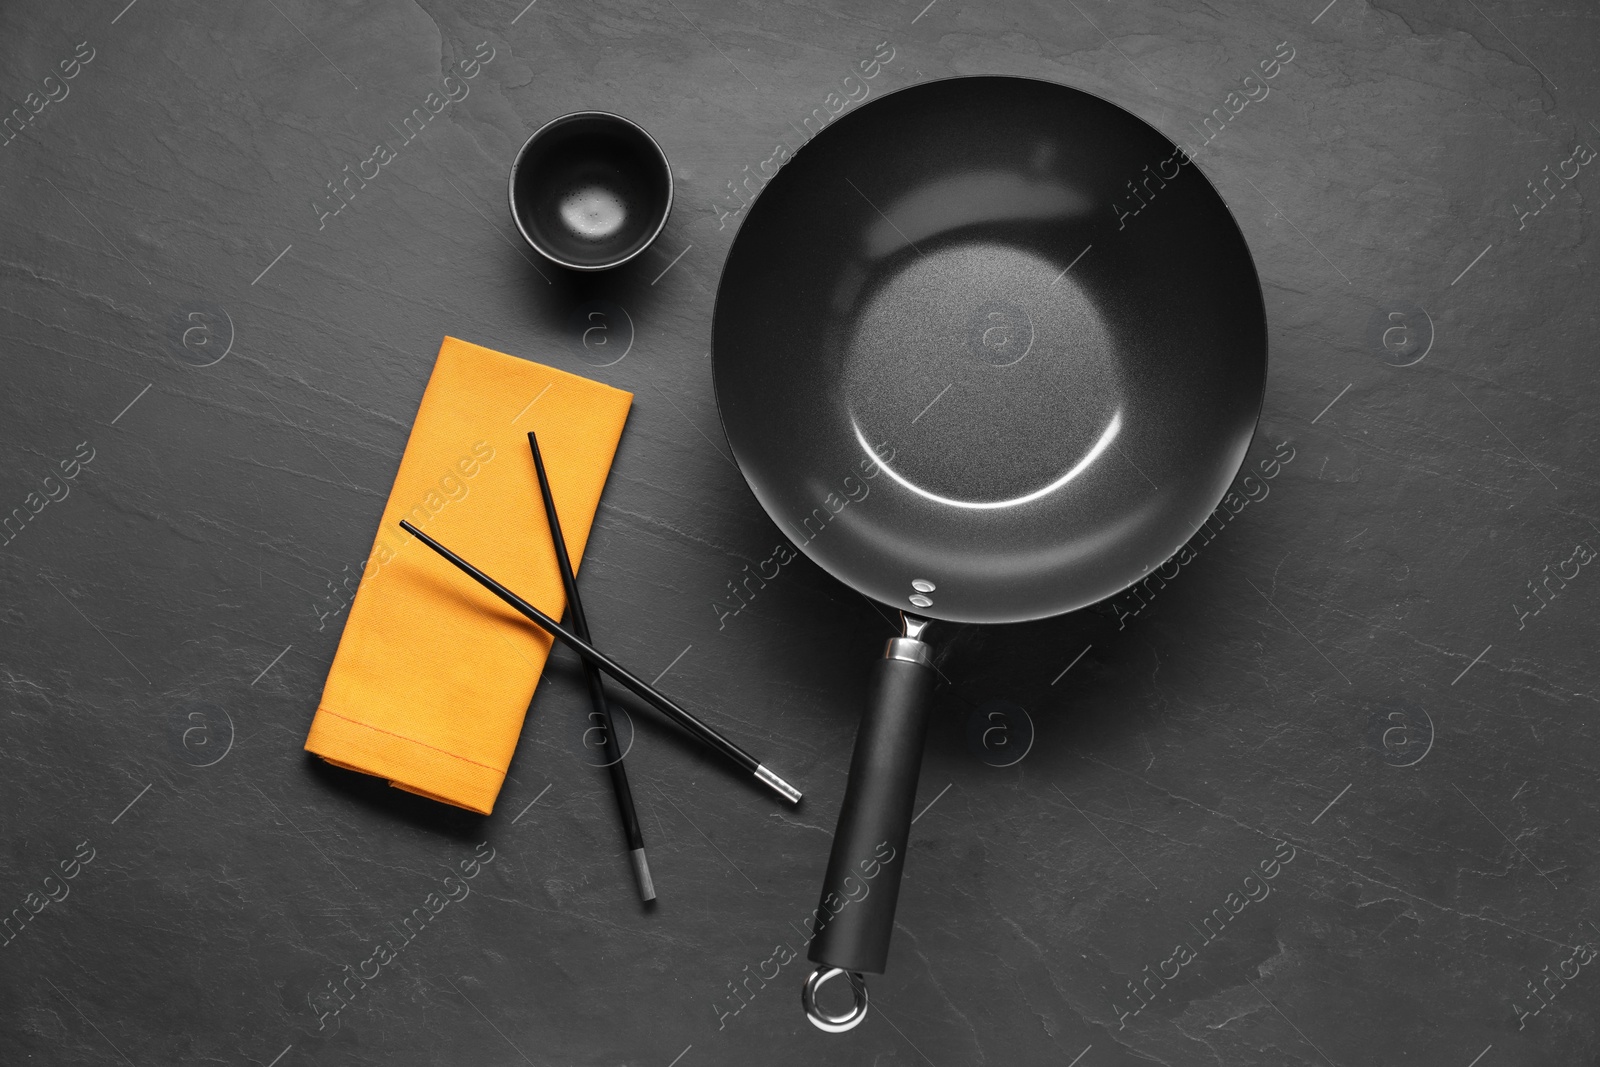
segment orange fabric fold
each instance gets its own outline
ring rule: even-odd
[[[405,518],[553,617],[561,618],[566,602],[525,433],[536,430],[574,567],[580,562],[632,400],[631,393],[447,336],[428,383],[304,747],[332,764],[389,779],[394,786],[481,813],[491,812],[517,743],[528,706],[551,646],[551,638],[397,526]]]

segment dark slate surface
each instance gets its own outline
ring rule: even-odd
[[[0,549],[0,890],[6,910],[56,895],[0,949],[0,1062],[10,1064],[914,1064],[1541,1065],[1597,1062],[1595,669],[1600,570],[1594,471],[1596,309],[1589,197],[1600,187],[1595,8],[1505,0],[932,3],[494,2],[32,2],[0,9],[0,96],[32,119],[0,149],[5,336],[0,509],[32,516]],[[1239,108],[1199,156],[1255,251],[1269,307],[1273,366],[1245,504],[1156,594],[1043,624],[943,633],[944,674],[889,974],[874,981],[875,1013],[848,1037],[816,1033],[799,1014],[800,919],[813,905],[843,784],[861,683],[888,625],[881,612],[800,560],[720,627],[714,599],[780,540],[723,454],[706,359],[715,280],[737,222],[729,186],[786,144],[882,41],[894,53],[867,91],[957,74],[1014,72],[1101,93],[1193,146],[1211,110]],[[495,815],[480,819],[320,765],[300,749],[343,624],[344,585],[360,568],[441,336],[448,333],[593,376],[638,394],[584,570],[591,626],[613,652],[741,738],[809,791],[803,809],[784,812],[641,710],[630,760],[662,900],[652,912],[635,902],[603,772],[586,762],[584,688],[565,654],[547,672]],[[504,172],[526,133],[551,116],[592,106],[629,114],[655,133],[674,162],[681,199],[657,246],[615,275],[575,279],[529,263],[503,209]],[[320,1027],[314,997],[365,959],[483,841],[495,857],[451,906]],[[493,57],[452,104],[319,229],[325,185],[360,165],[481,41]],[[772,966],[776,945],[799,952],[735,1014],[729,985]],[[1283,43],[1294,54],[1256,101],[1230,96]],[[584,349],[573,311],[595,299],[621,308]],[[1145,1007],[1127,983],[1177,969]]]

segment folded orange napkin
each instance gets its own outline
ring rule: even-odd
[[[415,421],[304,748],[335,765],[386,778],[395,786],[487,815],[491,811],[519,737],[524,716],[551,646],[551,638],[396,525],[405,518],[553,617],[562,617],[565,599],[525,433],[536,430],[573,564],[578,566],[633,396],[628,392],[449,337],[443,343]]]

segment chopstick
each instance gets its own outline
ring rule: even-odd
[[[689,733],[751,774],[790,803],[799,804],[802,794],[755,758],[583,640],[561,627],[559,623],[405,520],[401,520],[399,525],[509,605],[628,689],[674,720]]]
[[[611,782],[642,901],[648,902],[656,898],[645,852],[641,828],[605,694],[601,673],[593,664],[585,662],[584,666],[593,712],[598,718],[605,734],[604,750]],[[534,463],[550,534],[568,605],[569,624],[573,633],[585,642],[591,640],[575,577],[536,434],[531,431],[527,435]]]

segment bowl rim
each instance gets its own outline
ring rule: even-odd
[[[614,268],[632,260],[653,244],[666,225],[674,202],[675,186],[670,161],[658,142],[642,125],[624,116],[607,111],[590,109],[563,114],[544,122],[527,138],[514,157],[508,180],[508,205],[515,227],[527,243],[537,252],[556,265],[579,271],[596,271]],[[518,175],[528,151],[537,140],[555,127],[581,118],[602,118],[619,122],[637,131],[654,150],[662,165],[666,178],[666,201],[655,228],[641,244],[626,256],[599,264],[580,264],[567,261],[541,245],[525,228],[517,208],[516,187]]]

